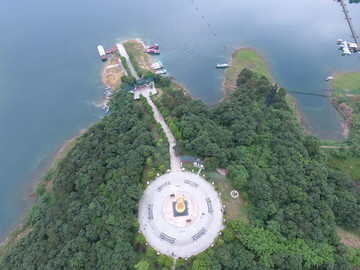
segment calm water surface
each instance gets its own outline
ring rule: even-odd
[[[350,33],[339,5],[329,0],[317,0],[289,1],[189,0],[106,0],[102,1],[86,0],[69,1],[22,0],[12,1],[6,0],[1,3],[0,30],[2,37],[0,48],[0,239],[19,221],[21,215],[31,203],[29,196],[33,184],[43,174],[49,159],[63,143],[84,128],[102,117],[103,113],[96,105],[103,92],[100,74],[103,66],[97,55],[96,46],[101,44],[108,48],[116,41],[138,37],[149,43],[157,42],[161,45],[162,53],[160,57],[170,74],[191,91],[193,97],[201,99],[210,105],[216,103],[222,96],[220,88],[224,73],[214,68],[215,63],[229,61],[232,51],[239,46],[254,47],[266,58],[275,80],[289,90],[316,93],[323,93],[329,87],[323,80],[333,72],[360,71],[360,60],[357,56],[341,57],[334,42],[339,38],[350,39]],[[330,139],[341,139],[340,117],[331,106],[327,98],[302,95],[294,95],[300,111],[304,114],[308,127],[319,137]],[[355,27],[360,26],[360,6],[351,5],[350,10]]]

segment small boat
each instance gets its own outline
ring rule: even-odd
[[[159,49],[159,44],[155,43],[157,44],[147,46],[146,49]]]
[[[163,65],[161,61],[157,61],[159,62],[154,63],[151,65],[152,69],[156,70],[164,68],[163,67]]]
[[[110,110],[108,109],[110,108],[106,109],[105,114],[109,114]]]
[[[156,49],[145,49],[144,51],[145,53],[154,54],[160,54],[160,50]]]
[[[165,69],[161,70],[159,70],[154,73],[156,74],[166,74],[167,72],[167,70]]]
[[[105,90],[111,90],[111,87],[105,87]]]
[[[108,107],[106,103],[102,106],[103,111],[104,110],[109,108]]]
[[[216,68],[228,68],[229,66],[229,65],[225,63],[223,64],[216,64]]]
[[[326,82],[327,81],[333,80],[333,78],[334,77],[330,76],[326,78]]]

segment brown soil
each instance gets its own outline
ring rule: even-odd
[[[346,122],[342,123],[343,135],[344,138],[347,139],[349,135],[351,124],[352,126],[352,120],[353,110],[351,107],[350,108],[346,102],[340,103],[338,103],[338,99],[333,99],[332,102],[336,109],[344,116]]]
[[[1,244],[0,242],[0,260],[3,257],[7,249],[11,247],[16,244],[19,240],[28,234],[32,229],[32,227],[28,227],[26,228],[22,226],[25,226],[21,224],[14,230],[12,232]]]
[[[360,237],[352,233],[346,231],[341,228],[338,227],[337,230],[338,235],[340,238],[340,242],[348,246],[355,248],[359,248],[360,246]]]
[[[119,58],[118,54],[115,54],[107,61],[103,70],[102,79],[104,84],[110,87],[114,90],[118,89],[120,85],[121,79],[123,75],[123,73],[120,67],[114,67],[108,68],[109,66],[116,65],[118,64],[118,60]]]

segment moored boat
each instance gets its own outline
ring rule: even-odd
[[[154,63],[151,65],[152,69],[156,70],[164,68],[163,67],[163,65],[161,61],[157,61],[159,62]]]
[[[159,44],[155,43],[157,44],[150,45],[145,48],[147,49],[159,49]]]
[[[156,49],[145,49],[144,51],[145,53],[154,54],[160,54],[160,50]]]
[[[165,69],[161,70],[159,70],[154,73],[156,74],[166,74],[167,72],[167,70]]]
[[[223,64],[218,64],[220,63],[216,64],[216,68],[228,68],[229,66],[229,65],[225,63]]]

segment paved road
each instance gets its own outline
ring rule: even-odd
[[[134,68],[130,60],[129,61],[129,57],[123,45],[124,44],[118,43],[116,45],[118,49],[120,56],[122,56],[126,58],[126,60],[128,67],[129,67],[132,74],[136,79],[139,79],[139,77]]]
[[[170,156],[171,170],[174,171],[181,171],[180,160],[180,158],[176,156],[174,148],[173,148],[176,144],[176,140],[173,135],[165,121],[163,117],[158,110],[156,106],[148,95],[146,95],[147,100],[150,105],[151,106],[154,113],[154,119],[161,124],[162,127],[168,139],[169,143],[169,150]]]

